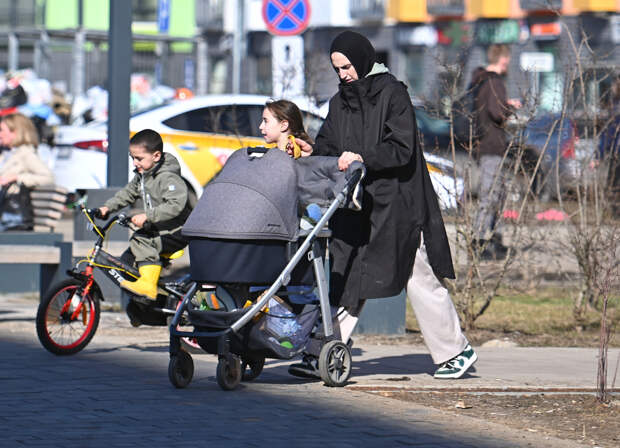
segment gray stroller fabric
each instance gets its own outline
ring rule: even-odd
[[[298,183],[298,191],[300,207],[304,208],[308,205],[314,203],[323,208],[328,207],[331,203],[344,188],[349,175],[356,169],[361,169],[365,175],[365,167],[359,162],[353,162],[347,171],[343,172],[338,169],[338,158],[326,156],[311,156],[297,159],[295,166],[297,171]],[[361,210],[361,200],[362,192],[359,181],[349,201],[341,207]]]
[[[298,237],[300,211],[313,202],[323,208],[327,207],[344,188],[349,171],[359,165],[353,165],[346,173],[339,171],[336,157],[317,156],[294,159],[276,148],[266,150],[262,148],[242,148],[232,154],[219,174],[206,186],[200,199],[182,229],[182,235],[189,237],[202,237],[222,239],[262,239],[293,241]],[[359,208],[355,198],[344,207]]]
[[[225,239],[270,239],[292,241],[296,238],[299,223],[297,197],[297,175],[295,169],[295,160],[282,151],[275,149],[270,149],[260,157],[253,156],[246,147],[234,152],[228,159],[222,170],[205,188],[202,195],[182,229],[182,235],[190,237],[203,237]]]

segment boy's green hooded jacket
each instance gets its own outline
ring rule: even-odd
[[[144,211],[147,216],[147,221],[154,225],[160,234],[172,233],[180,229],[191,211],[188,201],[188,189],[185,181],[181,178],[179,161],[172,155],[164,152],[159,162],[151,169],[142,173],[135,171],[135,175],[129,183],[112,198],[107,201],[104,205],[114,212],[126,206],[132,205],[139,199],[143,199]]]

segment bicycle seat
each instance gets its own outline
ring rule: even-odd
[[[169,260],[173,260],[181,257],[184,253],[184,249],[181,249],[177,251],[172,253],[161,253],[160,256],[161,258]]]

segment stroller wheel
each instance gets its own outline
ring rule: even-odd
[[[191,355],[181,349],[177,354],[171,355],[169,363],[168,375],[171,382],[176,388],[185,388],[192,380],[194,369],[193,361]]]
[[[241,364],[242,378],[243,381],[251,381],[255,379],[259,376],[263,369],[265,362],[265,358],[258,358],[256,359],[244,359]]]
[[[330,341],[322,347],[319,358],[319,372],[325,385],[332,387],[341,387],[345,385],[351,373],[351,355],[349,347],[341,341]]]
[[[221,356],[219,359],[216,372],[216,378],[219,385],[223,390],[233,390],[238,386],[241,380],[242,376],[241,363],[239,357],[232,355],[228,356]]]

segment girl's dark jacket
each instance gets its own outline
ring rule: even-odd
[[[339,92],[330,100],[329,113],[317,136],[313,154],[338,156],[345,151],[360,153],[368,170],[365,180],[362,212],[340,209],[329,223],[334,235],[330,243],[330,296],[332,304],[346,307],[355,313],[360,300],[395,296],[403,290],[412,271],[416,251],[420,243],[420,232],[422,232],[432,268],[439,277],[455,278],[449,245],[438,203],[419,143],[414,111],[406,87],[385,69],[377,75],[374,68],[367,77],[349,84],[341,84]]]

